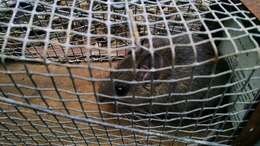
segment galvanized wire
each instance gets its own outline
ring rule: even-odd
[[[251,14],[239,0],[122,0],[118,1],[106,0],[2,0],[0,6],[0,55],[1,59],[0,70],[0,128],[1,132],[0,145],[175,145],[184,144],[229,145],[235,139],[247,121],[246,116],[254,110],[253,105],[259,103],[260,55],[260,32],[259,20]],[[178,61],[180,50],[189,52],[183,62]],[[227,68],[219,73],[220,61],[227,62]],[[215,80],[227,76],[225,83],[216,84]],[[206,59],[200,56],[203,51],[213,55]],[[197,80],[208,80],[204,86],[196,84]],[[210,69],[202,71],[200,67],[211,63]],[[161,77],[160,72],[172,72],[166,77]],[[148,94],[140,93],[140,88],[144,89]],[[192,73],[187,76],[184,72],[188,70]],[[178,91],[178,88],[185,88],[185,92]],[[205,46],[212,50],[200,50]],[[163,89],[158,90],[158,85],[163,85]],[[145,56],[150,59],[146,65]],[[117,89],[123,90],[123,97]],[[217,90],[221,90],[218,94],[212,94]],[[204,98],[194,98],[201,94]],[[217,101],[212,107],[211,102],[215,100]],[[182,107],[181,111],[172,109]],[[167,54],[159,54],[166,50]],[[164,60],[170,58],[165,65]],[[184,74],[178,74],[183,69]],[[104,92],[106,87],[110,92]],[[188,106],[194,104],[194,109]],[[124,63],[128,64],[122,67]]]

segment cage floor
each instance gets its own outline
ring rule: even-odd
[[[86,68],[69,68],[74,77],[74,81],[72,81],[69,75],[67,67],[52,65],[32,64],[19,62],[21,63],[7,63],[4,67],[1,63],[0,68],[1,72],[0,79],[1,84],[5,84],[7,85],[1,88],[2,92],[9,98],[13,99],[20,102],[32,104],[46,108],[49,108],[55,111],[75,116],[84,117],[84,113],[94,119],[104,120],[107,122],[117,124],[130,125],[125,121],[119,121],[108,116],[101,117],[99,111],[111,113],[113,112],[113,107],[108,105],[97,105],[95,96],[86,94],[93,92],[93,84],[87,78],[91,76]],[[133,141],[138,139],[138,143],[143,144],[147,143],[152,145],[156,144],[179,146],[185,145],[184,143],[178,142],[171,139],[153,139],[151,136],[151,140],[147,142],[144,135],[133,135],[131,132],[124,131],[117,129],[107,128],[92,124],[90,126],[85,123],[82,123],[61,117],[56,117],[50,114],[43,113],[30,109],[22,108],[0,102],[0,106],[3,111],[9,115],[7,116],[2,112],[0,123],[6,126],[6,130],[11,129],[21,137],[23,137],[22,135],[27,133],[29,136],[24,135],[24,142],[25,141],[30,141],[30,137],[32,142],[38,142],[42,144],[47,143],[66,144],[70,144],[76,141],[80,143],[84,141],[83,137],[93,142],[91,145],[95,145],[97,138],[100,144],[105,145],[111,142],[117,144],[136,143]],[[93,70],[92,78],[104,78],[108,76],[108,73]],[[108,63],[93,63],[93,66],[108,67]],[[11,132],[5,131],[2,135],[10,136]],[[98,90],[99,85],[98,82],[95,86],[95,90]],[[183,136],[187,134],[176,133],[176,135]],[[78,95],[72,90],[76,87]],[[89,66],[85,63],[81,63],[82,66]],[[56,87],[53,87],[52,76]],[[28,76],[26,70],[30,72],[31,76]],[[105,134],[107,131],[109,138]],[[12,140],[12,135],[8,140]],[[78,100],[77,95],[80,99],[80,103]],[[112,65],[116,65],[115,61]],[[33,80],[37,84],[32,83]],[[137,139],[133,137],[137,136]],[[110,142],[106,141],[110,139]]]

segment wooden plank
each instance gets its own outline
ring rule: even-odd
[[[259,19],[260,19],[260,0],[241,0],[244,5]]]

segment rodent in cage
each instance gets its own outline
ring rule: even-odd
[[[152,41],[153,48],[157,48],[152,57],[148,50],[142,49],[137,49],[134,60],[130,52],[129,56],[120,62],[116,69],[133,69],[134,65],[138,69],[135,74],[133,71],[121,71],[119,70],[112,72],[110,76],[113,80],[102,83],[100,90],[99,101],[103,103],[111,103],[118,107],[118,111],[122,113],[132,112],[144,114],[154,114],[155,119],[160,119],[181,117],[182,116],[188,118],[182,120],[182,124],[186,124],[195,122],[196,117],[209,114],[214,111],[214,107],[220,105],[223,100],[220,98],[225,89],[217,86],[221,85],[225,85],[229,77],[229,75],[212,76],[227,70],[228,66],[224,60],[219,60],[214,52],[213,48],[210,43],[202,43],[196,46],[194,51],[191,46],[176,46],[174,49],[174,56],[171,48],[169,40],[165,38],[154,38]],[[180,36],[172,39],[173,44],[191,44],[187,36]],[[193,35],[193,41],[197,42],[204,40],[197,35]],[[196,61],[202,64],[193,65]],[[179,123],[177,119],[177,123],[172,121],[169,124]],[[143,45],[149,45],[145,40]],[[150,71],[153,67],[156,71]],[[113,104],[115,100],[118,104]]]

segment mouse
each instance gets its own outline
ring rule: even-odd
[[[223,102],[222,97],[225,88],[220,86],[226,84],[229,77],[227,74],[217,76],[215,75],[229,69],[226,61],[222,59],[218,59],[218,53],[213,48],[210,42],[198,43],[203,41],[203,38],[198,35],[192,35],[192,43],[188,36],[180,36],[172,38],[152,38],[150,42],[146,40],[142,42],[142,45],[147,47],[140,47],[134,50],[135,57],[132,51],[122,60],[118,64],[115,71],[111,72],[107,81],[102,81],[99,91],[98,102],[103,103],[109,103],[116,107],[118,113],[128,115],[128,118],[141,119],[149,119],[150,123],[159,123],[166,122],[171,125],[182,126],[189,124],[209,122],[211,118],[199,118],[213,113],[219,105]]]

